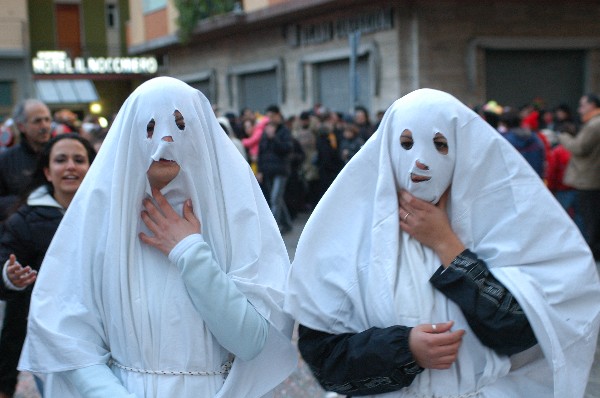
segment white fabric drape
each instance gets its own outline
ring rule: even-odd
[[[301,236],[289,277],[285,309],[307,327],[332,333],[359,332],[371,327],[454,321],[456,327],[467,330],[456,365],[445,371],[424,371],[408,388],[383,396],[396,397],[497,397],[518,396],[547,397],[582,396],[593,359],[598,331],[600,308],[600,285],[591,253],[577,228],[524,159],[503,137],[476,114],[449,94],[422,88],[396,101],[387,111],[378,130],[342,171],[313,212]],[[430,285],[428,280],[441,263],[434,252],[402,234],[399,227],[397,189],[406,189],[422,198],[438,198],[447,186],[424,183],[412,184],[409,175],[416,156],[400,146],[400,135],[406,129],[411,131],[417,145],[433,144],[433,136],[440,131],[448,140],[452,171],[448,212],[452,227],[464,244],[487,263],[493,275],[511,291],[523,308],[534,330],[543,354],[510,370],[516,359],[497,355],[477,340],[458,307]],[[432,181],[443,179],[447,169],[431,171]]]
[[[19,368],[39,373],[53,373],[107,362],[111,357],[124,366],[154,371],[212,372],[220,370],[228,355],[213,337],[194,308],[176,266],[157,250],[141,243],[138,233],[147,230],[141,219],[142,201],[150,191],[146,173],[152,161],[162,158],[177,161],[181,168],[179,175],[161,191],[180,215],[183,202],[191,197],[195,214],[202,221],[202,235],[212,250],[215,260],[271,325],[266,346],[256,358],[247,362],[237,359],[223,385],[222,376],[181,376],[144,374],[112,368],[128,390],[141,397],[261,397],[292,373],[296,363],[295,351],[290,341],[293,321],[282,312],[284,279],[289,266],[288,255],[274,220],[251,170],[219,125],[208,101],[200,92],[173,78],[159,77],[144,83],[134,91],[121,108],[95,160],[69,208],[48,251],[33,292],[27,338]],[[51,396],[76,396],[60,377],[48,381]],[[184,116],[185,130],[177,127],[174,115],[176,110]],[[152,138],[147,135],[147,125],[152,118],[156,122]],[[167,136],[172,137],[173,143],[161,139]]]

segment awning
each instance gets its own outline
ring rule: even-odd
[[[48,80],[44,79],[35,81],[35,89],[37,94],[37,98],[48,104],[71,104],[88,103],[98,101],[99,97],[94,85],[90,80],[79,79],[75,80]]]

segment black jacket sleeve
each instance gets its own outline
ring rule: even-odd
[[[380,394],[399,390],[411,384],[417,374],[424,370],[416,364],[408,347],[408,338],[411,328],[403,326],[394,326],[386,328],[371,328],[359,333],[330,334],[311,329],[299,324],[299,335],[298,348],[304,360],[308,365],[318,381],[325,390],[354,396]]]
[[[19,263],[23,266],[31,265],[35,269],[37,268],[32,264],[35,260],[36,249],[30,238],[32,234],[27,224],[20,213],[15,213],[9,219],[5,221],[0,238],[0,272],[2,272],[5,263],[9,258],[10,254],[15,254]],[[17,291],[9,289],[5,284],[0,273],[0,300],[10,300],[18,297],[24,293],[29,294],[32,289],[31,286],[26,289]]]
[[[408,346],[408,339],[411,328],[404,326],[394,326],[383,329],[373,328],[357,333],[329,334],[300,325],[298,346],[302,356],[319,382],[326,390],[354,396],[380,394],[399,390],[409,385],[423,369],[416,364]],[[512,295],[489,271],[486,264],[466,249],[446,270],[442,267],[431,277],[430,282],[447,297],[461,308],[470,326],[482,343],[503,355],[512,355],[531,347],[537,343],[534,333],[521,307]]]
[[[535,345],[537,341],[530,324],[523,310],[512,294],[491,274],[485,262],[467,249],[455,258],[448,268],[440,267],[429,281],[447,297],[460,307],[468,322],[470,327],[482,343],[500,354],[511,355],[522,351]]]

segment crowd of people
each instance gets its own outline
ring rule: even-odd
[[[313,108],[290,116],[284,120],[279,108],[274,105],[261,114],[258,110],[244,109],[237,115],[231,112],[222,116],[228,123],[232,138],[245,149],[243,153],[252,164],[267,198],[274,208],[274,213],[283,234],[290,230],[290,221],[299,212],[312,210],[348,161],[354,156],[377,129],[384,112],[378,112],[376,121],[372,123],[367,109],[358,105],[352,114],[333,111],[317,103]],[[595,209],[599,203],[600,177],[600,140],[597,133],[585,133],[596,123],[588,123],[600,108],[600,99],[594,94],[583,95],[576,115],[567,104],[561,104],[549,110],[539,98],[523,106],[501,105],[494,100],[472,108],[518,150],[573,219],[592,248],[596,259],[600,258],[598,248],[600,237],[599,216]],[[277,120],[277,135],[262,133],[273,129],[265,127],[273,117]],[[273,184],[273,175],[277,175],[277,185]]]
[[[319,104],[310,109],[285,117],[278,106],[274,104],[263,111],[245,108],[238,114],[231,112],[220,115],[219,120],[224,119],[227,123],[221,123],[227,131],[233,131],[230,135],[238,147],[243,146],[242,154],[250,162],[279,226],[280,231],[285,234],[291,230],[293,220],[299,212],[311,211],[316,205],[342,169],[359,150],[375,131],[383,112],[379,112],[377,121],[373,123],[366,108],[358,105],[353,113],[335,112]]]
[[[227,112],[222,114],[214,107],[219,123],[251,166],[272,209],[282,234],[291,230],[293,220],[299,212],[311,211],[348,161],[353,157],[376,130],[384,111],[378,111],[376,121],[372,122],[367,109],[361,106],[355,107],[354,114],[334,111],[318,103],[313,108],[285,117],[276,104],[264,110],[242,109],[239,113]],[[586,115],[600,108],[600,100],[594,93],[582,97],[584,104],[575,115],[569,105],[561,104],[549,110],[539,98],[519,107],[490,101],[473,109],[479,114],[520,152],[575,221],[598,257],[598,227],[598,216],[591,210],[597,202],[598,194],[591,191],[599,191],[597,154],[599,144],[594,139],[594,134],[583,134],[575,138],[586,122]],[[53,113],[49,126],[40,126],[52,136],[70,132],[77,133],[88,140],[98,150],[110,126],[101,127],[98,116],[86,115],[82,118],[68,109],[61,109]],[[11,208],[5,196],[9,195],[14,199],[26,178],[18,178],[19,170],[30,172],[33,166],[34,156],[19,156],[19,161],[11,160],[0,172],[0,219],[5,219]],[[9,118],[0,127],[0,153],[13,146],[22,146],[29,154],[37,152],[35,141],[20,143],[21,133],[14,119],[24,116],[17,111],[13,118]],[[586,159],[582,168],[580,160],[582,156]],[[23,165],[23,158],[28,159],[28,165]],[[576,152],[575,159],[571,161],[572,152]],[[588,102],[591,109],[585,109]]]
[[[19,368],[35,373],[39,388],[49,396],[178,396],[261,397],[285,378],[295,367],[296,353],[290,342],[294,319],[300,323],[299,350],[323,388],[343,394],[368,395],[402,391],[399,396],[493,396],[499,391],[528,391],[539,397],[577,392],[589,369],[598,327],[598,282],[592,257],[600,259],[600,99],[591,93],[581,97],[577,118],[565,104],[548,111],[538,102],[518,108],[491,102],[470,109],[451,96],[435,90],[418,90],[400,99],[372,121],[367,109],[358,105],[352,113],[336,112],[320,104],[286,117],[278,105],[221,114],[201,93],[176,79],[164,77],[149,80],[133,92],[109,126],[102,127],[96,116],[79,117],[68,109],[53,112],[40,100],[26,99],[16,106],[11,119],[2,125],[0,147],[0,300],[8,300],[0,341],[0,398],[13,396]],[[311,212],[291,268],[282,238],[299,212]],[[489,210],[493,205],[504,212],[501,222]]]
[[[562,206],[574,220],[591,248],[596,260],[600,260],[600,211],[598,211],[600,200],[600,116],[600,97],[592,93],[581,96],[576,116],[568,105],[561,104],[552,109],[547,109],[542,101],[538,100],[522,107],[502,106],[493,100],[476,109],[483,118],[514,146],[544,182]]]

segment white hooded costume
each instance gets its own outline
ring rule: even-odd
[[[289,266],[288,256],[275,222],[251,170],[218,123],[209,102],[200,92],[174,78],[160,77],[144,83],[134,91],[121,108],[93,164],[70,206],[47,253],[33,292],[27,338],[20,361],[20,369],[46,375],[45,395],[51,397],[79,396],[59,372],[116,362],[110,368],[128,391],[138,397],[260,397],[268,393],[295,369],[296,353],[290,341],[293,322],[282,310],[285,276]],[[142,200],[151,193],[146,173],[152,162],[160,159],[175,160],[181,168],[178,174],[161,192],[179,215],[184,201],[191,198],[195,215],[201,220],[203,240],[210,246],[213,259],[269,324],[268,336],[261,352],[254,359],[246,361],[236,358],[227,376],[221,372],[230,355],[216,340],[193,305],[178,269],[164,254],[140,241],[139,232],[151,234],[141,220]],[[174,116],[176,109],[184,117],[185,129],[177,125]],[[147,124],[153,119],[155,123],[153,135],[148,134]],[[173,142],[162,140],[169,135]]]
[[[289,276],[285,308],[301,325],[329,333],[358,333],[372,327],[406,326],[455,320],[453,330],[466,329],[457,361],[447,370],[425,370],[405,389],[377,396],[386,397],[583,397],[595,350],[600,318],[600,287],[597,271],[589,249],[575,225],[522,157],[502,136],[471,110],[449,94],[429,89],[421,89],[402,97],[387,110],[378,130],[342,171],[313,212],[301,236]],[[486,262],[491,272],[517,299],[531,324],[539,345],[511,357],[499,355],[478,340],[458,306],[430,285],[429,279],[442,263],[436,254],[400,230],[397,191],[404,188],[420,199],[436,203],[450,184],[451,188],[448,204],[448,213],[452,228],[465,246]],[[442,133],[448,142],[448,154],[442,155],[434,148],[435,133]],[[410,151],[400,145],[400,136],[406,129],[412,133],[414,143]],[[411,180],[411,172],[431,180],[416,183]],[[429,166],[428,170],[415,169],[416,160]]]

